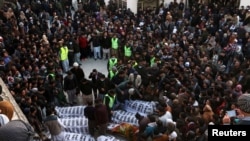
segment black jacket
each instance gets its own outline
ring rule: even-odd
[[[85,74],[82,68],[78,67],[79,68],[73,68],[70,70],[76,77],[78,85],[79,85],[81,80],[85,78]]]
[[[93,46],[93,47],[97,47],[101,45],[100,38],[97,36],[93,36],[92,40]]]
[[[92,80],[93,84],[96,84],[97,80],[99,80],[103,74],[99,72],[92,72],[90,73],[88,78]]]
[[[72,76],[67,75],[64,79],[64,89],[65,91],[70,90],[72,90],[78,87],[77,79],[76,78],[74,74],[72,74]]]
[[[110,79],[106,78],[105,77],[104,81],[99,80],[101,79],[97,80],[97,84],[96,82],[98,90],[100,94],[104,94],[104,95],[108,93],[108,90],[115,88],[114,84],[112,83]]]
[[[102,37],[101,41],[101,45],[104,49],[108,49],[111,48],[111,38],[109,37]]]
[[[92,106],[87,106],[84,110],[84,116],[88,118],[88,120],[95,120],[95,108]]]
[[[86,79],[85,79],[81,82],[80,87],[80,92],[81,90],[82,94],[87,95],[91,95],[92,94],[93,84],[92,82]]]

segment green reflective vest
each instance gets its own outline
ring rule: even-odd
[[[134,67],[135,67],[139,64],[136,62],[133,62],[135,63],[131,66]]]
[[[109,76],[110,80],[117,74],[117,72],[113,72],[111,69],[109,72]]]
[[[152,57],[150,60],[150,66],[152,67],[155,62],[155,57]]]
[[[118,38],[112,38],[111,40],[111,44],[113,45],[111,45],[113,49],[118,49]]]
[[[63,61],[67,59],[68,59],[68,47],[64,46],[63,45],[60,49],[60,60]]]
[[[56,75],[53,73],[49,73],[47,76],[48,80],[50,76],[51,79],[49,80],[55,80]]]
[[[112,97],[108,94],[106,94],[103,102],[106,106],[105,100],[106,102],[106,98],[109,98],[109,102],[108,105],[111,110],[114,105],[116,96],[115,95]]]
[[[132,53],[131,48],[126,46],[125,44],[124,49],[124,53],[126,54],[123,54],[127,57],[131,57]]]
[[[118,63],[118,59],[116,58],[110,58],[109,61],[109,70],[111,70],[113,66],[114,66]]]

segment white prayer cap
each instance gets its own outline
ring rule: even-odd
[[[173,140],[177,138],[177,134],[174,130],[169,136],[169,140]]]
[[[9,122],[9,118],[4,114],[0,114],[0,127],[8,123]]]
[[[129,94],[132,95],[134,94],[135,89],[134,88],[130,88],[128,91]]]

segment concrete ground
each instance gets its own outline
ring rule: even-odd
[[[82,62],[81,68],[84,70],[85,76],[87,79],[90,73],[91,73],[93,69],[95,69],[100,72],[106,75],[106,77],[108,73],[107,68],[107,64],[108,60],[101,59],[95,60],[92,58],[88,58],[90,59],[87,59],[83,61]]]
[[[106,77],[108,75],[107,66],[107,62],[108,60],[101,59],[95,60],[93,58],[89,58],[87,59],[82,61],[82,65],[80,66],[83,70],[85,74],[85,78],[88,79],[90,78],[88,78],[93,69],[95,69],[99,72],[103,73]],[[78,95],[77,101],[78,105],[82,105],[82,100],[81,95]]]
[[[83,70],[85,74],[85,78],[89,79],[88,78],[89,74],[91,73],[93,69],[96,69],[97,71],[102,73],[105,74],[106,77],[108,74],[107,68],[107,64],[108,60],[104,60],[104,59],[101,60],[97,59],[99,60],[95,60],[92,58],[88,58],[90,59],[83,60],[82,63],[81,67]],[[126,139],[121,136],[117,135],[112,135],[115,136],[118,140],[119,141],[126,141]],[[81,95],[78,95],[78,102],[77,100],[78,105],[82,105],[82,100]],[[96,138],[98,135],[99,134],[96,134]]]

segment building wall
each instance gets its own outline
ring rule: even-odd
[[[150,8],[157,7],[159,4],[159,0],[139,0],[138,2],[138,6],[141,7],[145,8],[150,7]]]
[[[128,8],[133,9],[133,11],[137,12],[136,8],[141,7],[144,9],[148,7],[152,7],[150,8],[156,7],[163,3],[166,8],[170,3],[171,2],[175,1],[173,0],[125,0],[123,0],[128,2],[127,7]],[[245,6],[245,7],[249,5],[250,5],[250,4],[249,0],[235,0],[238,4],[236,6],[240,3],[240,6]],[[212,1],[210,0],[196,0],[202,3],[207,4]],[[183,0],[183,2],[187,5],[185,6],[189,6],[189,2],[192,0]],[[138,3],[136,6],[135,1],[138,1]],[[178,4],[181,0],[177,0]],[[129,4],[132,3],[132,2],[133,1],[133,3],[134,4]]]
[[[240,5],[240,7],[243,6],[246,8],[248,6],[250,6],[250,1],[248,0],[241,0]]]
[[[127,8],[131,8],[130,9],[133,13],[137,13],[137,10],[138,6],[137,8],[138,2],[138,0],[127,0]]]

